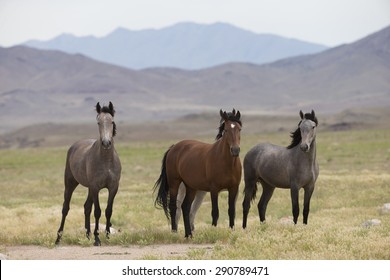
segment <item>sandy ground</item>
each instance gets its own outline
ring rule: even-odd
[[[212,245],[202,244],[167,244],[165,245],[135,246],[124,247],[120,246],[83,247],[79,246],[62,246],[51,248],[36,246],[17,246],[5,247],[5,248],[0,255],[0,259],[19,260],[96,260],[100,259],[105,260],[140,259],[150,257],[161,259],[165,259],[183,257],[187,256],[188,252],[194,249],[212,250]]]

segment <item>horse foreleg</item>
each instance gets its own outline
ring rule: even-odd
[[[114,199],[116,195],[118,188],[119,187],[115,187],[111,189],[109,189],[109,192],[107,206],[105,211],[106,221],[106,237],[109,238],[110,232],[110,228],[112,225],[110,219],[111,221],[111,215],[112,217]]]
[[[260,199],[258,205],[258,211],[260,219],[261,224],[262,223],[266,220],[265,216],[268,203],[270,200],[273,194],[275,188],[269,185],[262,182],[263,191]]]
[[[218,198],[218,192],[211,192],[212,210],[211,214],[212,216],[212,224],[213,226],[217,226],[217,222],[219,217]]]
[[[238,186],[230,189],[229,188],[228,208],[229,222],[229,226],[230,228],[234,228],[235,216],[235,207],[237,196],[238,190]]]
[[[292,210],[294,224],[297,224],[297,222],[299,214],[299,189],[296,187],[291,186],[291,192]]]
[[[90,224],[90,215],[92,210],[92,206],[93,202],[92,197],[88,191],[88,196],[85,202],[84,207],[85,222],[86,236],[89,240],[90,238],[90,231],[91,233]]]
[[[101,216],[101,210],[99,202],[98,192],[97,191],[93,193],[92,198],[93,198],[94,210],[95,224],[94,235],[95,239],[94,246],[100,246],[101,244],[101,242],[99,238],[99,220]]]
[[[307,224],[308,220],[308,217],[310,209],[310,202],[312,194],[314,190],[314,186],[309,186],[309,187],[305,189],[304,197],[304,201],[303,218],[303,223],[306,224]]]

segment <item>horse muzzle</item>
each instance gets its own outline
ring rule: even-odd
[[[112,142],[109,140],[104,139],[101,143],[102,143],[102,147],[106,150],[110,149],[112,146]]]
[[[232,156],[234,157],[238,157],[240,152],[240,147],[231,147],[230,150]]]
[[[300,146],[300,147],[303,152],[309,152],[310,148],[310,146],[308,144],[304,143],[303,142]]]

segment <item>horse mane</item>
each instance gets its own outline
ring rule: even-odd
[[[299,126],[301,122],[301,120],[298,125],[298,128],[293,132],[291,132],[290,136],[292,139],[292,140],[289,146],[287,146],[287,149],[290,149],[298,145],[301,141],[302,140]]]
[[[318,126],[318,120],[313,110],[312,111],[311,113],[305,113],[304,116],[302,112],[300,112],[302,120],[298,123],[298,128],[293,132],[291,132],[290,136],[292,139],[292,140],[289,146],[287,146],[287,149],[290,149],[298,145],[301,141],[302,140],[300,131],[300,127],[299,127],[303,119],[307,119],[312,121],[316,123],[316,126]]]
[[[236,122],[242,126],[242,122],[240,118],[241,116],[239,113],[239,111],[237,111],[237,114],[235,109],[234,108],[232,112],[224,112],[227,116],[227,120],[231,121]],[[218,133],[215,139],[216,140],[220,140],[218,139],[222,138],[225,126],[225,120],[221,115],[220,125],[218,129]],[[221,109],[221,113],[222,115],[222,111]]]
[[[103,113],[107,113],[111,114],[112,117],[114,117],[115,113],[115,111],[113,107],[109,108],[111,107],[107,106],[104,105],[101,109],[102,114]]]

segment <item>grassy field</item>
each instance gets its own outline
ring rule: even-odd
[[[385,203],[390,203],[390,130],[319,132],[317,136],[318,158],[320,166],[320,173],[312,199],[308,226],[302,225],[302,212],[297,226],[280,222],[292,214],[289,190],[277,189],[268,206],[266,224],[259,224],[256,203],[251,206],[247,230],[242,230],[242,191],[244,186],[241,182],[237,208],[236,229],[228,229],[227,192],[220,194],[220,218],[217,228],[211,226],[211,204],[208,195],[197,216],[195,236],[190,241],[184,238],[183,225],[180,221],[178,235],[171,232],[162,210],[154,208],[153,185],[160,172],[162,154],[174,141],[161,141],[117,143],[116,147],[122,162],[122,178],[120,188],[114,204],[112,223],[118,232],[108,240],[102,235],[102,246],[119,245],[123,246],[180,243],[212,244],[212,250],[190,250],[186,258],[191,259],[390,259],[390,214],[381,214],[379,210]],[[67,147],[9,150],[0,150],[0,253],[8,246],[21,245],[37,245],[53,247],[60,220],[63,197],[63,172]],[[87,193],[86,188],[79,186],[74,193],[61,244],[85,246],[92,246],[93,241],[85,238],[83,226],[84,222],[83,206]],[[286,146],[290,141],[287,132],[247,135],[243,129],[241,159],[255,143],[266,141]],[[380,226],[364,227],[362,223],[371,219],[381,219]],[[103,190],[100,196],[102,209],[106,206],[107,191]],[[210,143],[214,137],[210,136],[200,139]],[[303,191],[301,191],[300,204],[303,204]],[[103,216],[100,223],[106,223]],[[147,258],[159,258],[152,255]]]

